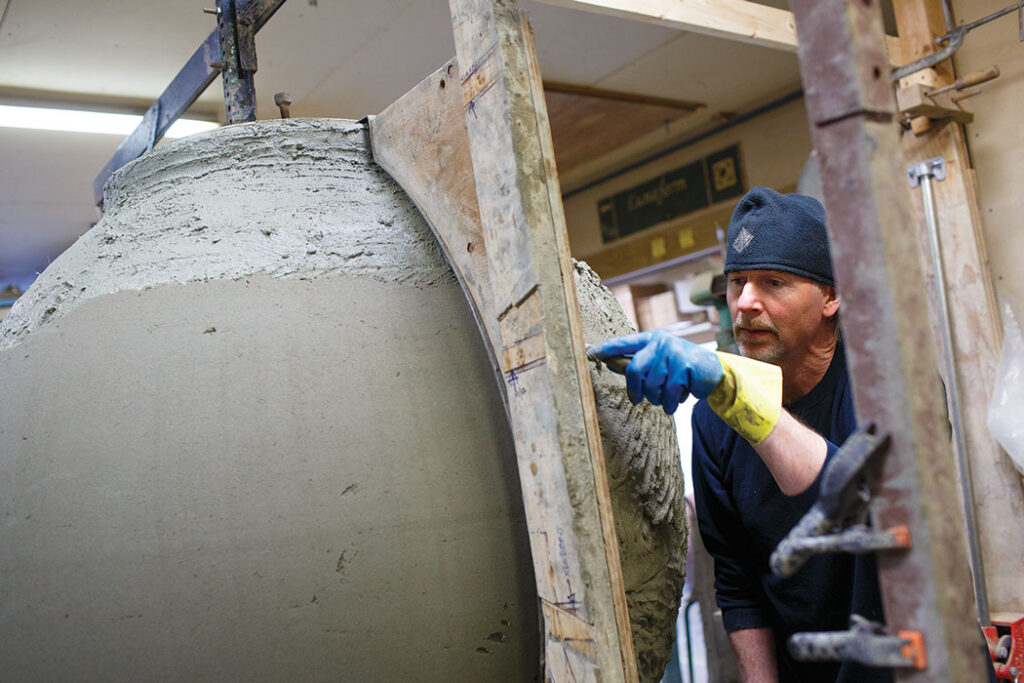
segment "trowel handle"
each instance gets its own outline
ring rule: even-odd
[[[961,91],[967,88],[982,84],[999,77],[1000,73],[998,66],[993,66],[988,68],[972,72],[959,78],[951,84],[932,90],[927,94],[930,96],[941,94],[952,90]]]
[[[988,68],[969,73],[956,80],[955,89],[960,90],[978,85],[997,78],[1000,74],[999,66],[993,66]]]
[[[594,358],[605,364],[611,370],[620,374],[624,374],[627,366],[632,359],[630,356],[612,356],[602,359],[598,359],[595,355]]]

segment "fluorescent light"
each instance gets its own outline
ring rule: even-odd
[[[118,135],[123,137],[131,133],[141,122],[143,116],[78,110],[0,105],[0,127]],[[191,119],[178,119],[165,134],[165,138],[179,138],[220,127],[218,123]]]
[[[179,138],[184,137],[198,133],[216,129],[220,127],[219,123],[201,120],[191,119],[178,119],[168,130],[163,137],[170,138]]]

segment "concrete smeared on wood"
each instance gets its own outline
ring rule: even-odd
[[[635,650],[641,681],[659,681],[670,656],[675,634],[675,625],[684,582],[686,551],[686,516],[683,479],[673,421],[660,409],[646,402],[634,407],[627,398],[623,377],[603,368],[594,367],[591,374],[604,450],[606,457]],[[633,332],[631,325],[611,292],[601,284],[599,276],[582,261],[574,268],[586,343],[592,344],[610,337]]]

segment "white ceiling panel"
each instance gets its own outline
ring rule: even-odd
[[[368,114],[376,114],[454,56],[455,48],[447,2],[413,0],[391,14],[388,19],[358,32],[348,43],[345,53],[333,58],[320,69],[321,76],[292,106],[297,116],[309,113],[358,119]]]
[[[202,14],[202,2],[164,2],[121,0],[49,0],[42,2],[11,0],[0,34],[0,84],[6,86],[83,93],[156,97],[215,25],[213,16]]]
[[[707,103],[713,111],[740,111],[765,102],[769,97],[800,87],[799,63],[796,54],[690,33],[680,33],[676,38],[634,61],[597,83],[601,88],[658,94],[663,97]]]
[[[578,84],[593,85],[619,70],[624,65],[635,61],[680,35],[678,31],[642,22],[622,19],[534,2],[522,2],[519,7],[526,11],[536,38],[538,57],[544,78]]]

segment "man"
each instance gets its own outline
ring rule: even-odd
[[[822,468],[856,426],[853,399],[837,328],[839,301],[835,292],[823,207],[813,198],[755,187],[739,202],[730,221],[725,269],[728,280],[727,297],[738,347],[744,357],[772,364],[781,370],[781,392],[755,375],[767,366],[740,357],[714,353],[658,330],[610,340],[591,350],[599,357],[633,356],[624,374],[632,401],[646,399],[672,413],[689,392],[702,400],[693,411],[693,474],[698,524],[706,547],[715,559],[716,596],[743,681],[891,681],[891,672],[848,663],[798,663],[789,654],[785,643],[794,632],[846,630],[851,612],[883,622],[875,557],[832,554],[813,558],[791,579],[779,579],[768,568],[770,552],[815,502]]]

